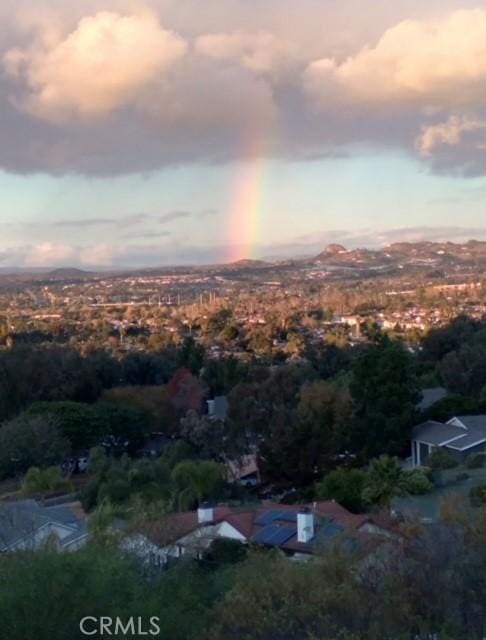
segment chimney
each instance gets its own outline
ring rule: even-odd
[[[303,507],[297,515],[297,539],[299,543],[308,543],[314,536],[314,516],[308,507]]]
[[[197,514],[198,520],[198,524],[206,524],[214,522],[214,507],[207,502],[205,502],[200,504],[198,508]]]

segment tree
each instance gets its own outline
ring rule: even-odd
[[[229,346],[232,342],[238,338],[239,334],[239,330],[237,325],[233,324],[227,324],[222,330],[219,335],[219,339],[224,343]]]
[[[366,473],[359,469],[341,467],[327,474],[321,482],[316,484],[315,491],[316,497],[321,500],[328,500],[333,499],[346,508],[354,512],[360,512],[364,509],[364,505],[362,493],[366,479]]]
[[[44,468],[62,463],[69,454],[71,449],[69,441],[63,436],[56,420],[48,416],[30,416],[24,415],[0,427],[0,477],[5,477],[23,473],[33,466]]]
[[[258,327],[251,332],[250,339],[248,343],[248,349],[254,352],[258,355],[265,356],[271,355],[273,346],[272,332],[270,327],[260,328]]]
[[[96,444],[104,434],[100,430],[100,424],[93,406],[84,403],[69,401],[61,401],[59,402],[40,402],[32,404],[25,413],[26,416],[32,416],[47,417],[53,420],[58,425],[60,430],[63,435],[71,444],[73,451],[82,451]]]
[[[227,394],[239,383],[243,382],[247,377],[248,371],[248,367],[235,358],[231,356],[229,357],[216,360],[209,360],[205,365],[201,373],[201,379],[209,389],[210,397]]]
[[[1,421],[17,414],[33,402],[44,401],[71,400],[89,402],[96,400],[101,391],[101,383],[97,378],[91,361],[70,348],[53,346],[25,346],[21,345],[10,350],[0,352],[0,394],[4,404],[0,403],[0,408],[4,413],[0,417]]]
[[[225,451],[225,431],[224,424],[218,420],[212,420],[206,415],[200,416],[194,411],[190,411],[180,420],[180,434],[182,438],[192,445],[199,456],[208,459],[222,458]]]
[[[212,606],[225,590],[224,580],[217,574],[199,570],[193,565],[182,565],[170,571],[150,574],[126,554],[121,554],[116,546],[109,544],[91,544],[74,553],[60,553],[48,549],[32,553],[0,554],[0,617],[2,621],[2,636],[11,640],[81,640],[87,637],[80,630],[80,622],[85,616],[119,618],[125,625],[132,616],[136,622],[134,632],[112,634],[129,638],[140,637],[137,631],[137,618],[143,620],[143,633],[148,634],[150,617],[155,616],[159,620],[160,630],[159,637],[175,640],[191,640],[196,637],[202,637],[209,624],[209,618]],[[87,620],[86,629],[92,630],[93,621]]]
[[[180,368],[187,368],[193,375],[198,375],[204,363],[205,355],[205,351],[203,346],[196,343],[192,337],[188,337],[184,341],[181,347],[179,348],[177,356],[177,366]]]
[[[216,640],[238,640],[242,638],[251,640],[355,640],[367,637],[367,618],[362,600],[364,591],[354,577],[356,564],[351,557],[336,549],[321,560],[310,563],[293,563],[272,553],[256,553],[236,570],[236,580],[224,599],[219,602],[214,613],[214,623],[205,638]],[[374,596],[366,598],[366,605],[373,610]],[[384,634],[376,637],[393,637]]]
[[[476,334],[482,327],[481,323],[466,316],[459,316],[446,326],[431,330],[424,339],[422,343],[421,360],[426,363],[434,365],[443,359],[448,353],[459,350],[462,346],[471,342],[474,338]]]
[[[463,345],[460,349],[450,352],[444,356],[440,363],[438,368],[441,376],[447,389],[455,393],[465,396],[478,396],[483,388],[486,384],[486,341],[482,332],[475,337],[481,336],[484,339],[480,342],[476,339],[473,343]]]
[[[135,408],[144,412],[152,430],[166,433],[170,433],[174,430],[176,421],[175,409],[169,397],[166,386],[125,386],[123,387],[115,387],[104,392],[101,397],[101,402]]]
[[[354,408],[354,416],[349,434],[349,450],[362,455],[365,460],[384,453],[401,455],[409,443],[412,427],[416,419],[416,406],[420,398],[418,383],[413,359],[401,343],[392,341],[385,336],[380,342],[365,349],[353,367],[350,387]]]
[[[171,478],[175,485],[176,491],[176,498],[179,509],[190,509],[205,500],[213,499],[219,495],[223,486],[224,474],[224,466],[220,464],[210,461],[185,461],[179,463],[172,472]]]
[[[134,453],[140,448],[150,431],[150,426],[147,419],[146,413],[142,410],[134,407],[122,406],[105,402],[98,402],[93,408],[97,425],[96,429],[98,433],[103,434],[103,440],[113,451],[118,453],[126,451],[130,453]]]
[[[369,466],[364,485],[362,496],[364,501],[369,504],[385,508],[389,508],[393,499],[398,496],[402,496],[407,494],[407,487],[406,480],[398,459],[387,455],[384,455],[379,458],[372,460]]]
[[[202,385],[198,378],[192,374],[187,368],[182,368],[177,370],[167,385],[167,391],[170,399],[179,417],[185,415],[187,411],[192,410],[199,412],[201,411],[204,392]]]
[[[275,480],[285,479],[302,487],[315,481],[316,476],[320,476],[334,468],[344,443],[344,434],[351,407],[349,395],[346,390],[326,381],[316,381],[303,384],[299,392],[297,406],[294,411],[282,407],[280,415],[276,415],[264,433],[260,448],[263,472],[266,477]]]

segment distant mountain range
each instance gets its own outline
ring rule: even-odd
[[[445,266],[451,266],[455,264],[465,266],[486,265],[486,242],[472,240],[463,244],[448,242],[397,242],[380,249],[358,249],[348,250],[341,245],[334,244],[330,245],[321,253],[307,262],[311,263],[357,267],[398,264],[424,266],[428,265]]]
[[[467,267],[486,268],[486,241],[471,240],[466,243],[440,242],[425,241],[421,242],[397,242],[379,249],[358,248],[349,250],[341,244],[330,244],[320,253],[314,257],[289,259],[267,260],[243,259],[232,263],[195,266],[180,266],[152,268],[116,268],[87,271],[79,268],[65,267],[52,269],[40,268],[0,268],[0,278],[3,283],[7,281],[23,282],[29,280],[73,281],[109,275],[188,273],[207,272],[244,272],[278,268],[287,269],[295,269],[312,266],[370,270],[414,268],[441,268]]]

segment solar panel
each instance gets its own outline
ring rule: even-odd
[[[295,512],[285,511],[280,511],[277,519],[282,521],[289,522],[297,522],[297,515]]]
[[[272,524],[265,527],[253,536],[253,541],[263,544],[278,546],[285,543],[289,539],[296,534],[296,529],[293,527],[285,527]]]
[[[256,524],[264,526],[271,524],[276,521],[280,520],[281,521],[293,523],[297,521],[297,515],[295,512],[285,511],[271,510],[264,513],[258,517],[255,521]]]
[[[267,512],[266,512],[258,517],[255,521],[256,524],[261,525],[268,525],[272,523],[278,516],[280,512],[275,510],[271,510]]]
[[[278,527],[278,531],[272,536],[270,540],[270,544],[278,546],[282,545],[294,535],[296,534],[296,529],[288,527]]]
[[[253,536],[253,540],[260,543],[264,544],[268,544],[271,537],[276,531],[276,525],[268,525],[258,532]]]

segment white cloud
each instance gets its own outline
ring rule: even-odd
[[[349,56],[342,62],[329,57],[314,61],[306,70],[304,80],[306,90],[321,107],[326,109],[336,103],[363,104],[398,104],[404,108],[415,107],[444,109],[486,104],[486,11],[481,9],[456,11],[440,19],[405,20],[385,31],[375,46],[366,45],[357,54]]]
[[[0,0],[0,60],[6,73],[0,74],[0,169],[23,173],[36,172],[108,175],[149,171],[169,165],[244,160],[254,140],[270,140],[259,149],[280,159],[323,158],[367,146],[406,149],[440,172],[486,173],[486,156],[483,143],[475,144],[470,123],[486,121],[486,10],[478,9],[475,0],[342,0],[338,2],[279,0],[153,0],[46,0]]]
[[[89,267],[92,266],[111,266],[116,258],[117,252],[113,247],[107,244],[99,244],[92,247],[89,247],[78,250],[78,260],[80,265]]]
[[[274,34],[267,31],[249,32],[238,31],[230,33],[218,33],[204,34],[198,37],[195,42],[195,48],[197,52],[210,58],[216,60],[237,62],[249,70],[259,73],[271,72],[276,70],[283,65],[290,62],[291,58],[297,58],[298,50],[295,44],[281,40]]]
[[[182,246],[170,239],[156,241],[157,236],[151,235],[153,242],[149,244],[134,244],[126,246],[107,243],[103,243],[82,247],[70,244],[48,243],[0,249],[0,264],[5,267],[45,268],[62,267],[77,267],[89,269],[108,268],[144,267],[181,264],[210,264],[227,261],[227,256],[235,254],[236,247],[216,245],[206,247],[186,245]],[[421,227],[404,227],[384,229],[362,228],[318,231],[299,237],[286,243],[260,245],[251,247],[259,258],[281,258],[311,256],[316,255],[332,242],[342,244],[349,249],[361,247],[374,248],[381,248],[395,242],[441,241],[466,242],[471,239],[486,240],[486,227],[438,226],[425,226]],[[133,239],[141,239],[146,237],[134,235]],[[242,247],[245,251],[250,247]]]
[[[486,129],[486,121],[473,118],[469,116],[460,116],[452,115],[447,121],[432,125],[422,127],[422,131],[416,142],[416,146],[422,155],[429,156],[441,145],[447,145],[451,146],[458,145],[462,142],[465,134],[475,132]]]
[[[77,252],[72,246],[57,243],[47,242],[32,247],[24,252],[22,259],[22,265],[30,267],[42,267],[60,264],[68,264],[78,259]],[[18,253],[22,255],[22,249]]]
[[[26,110],[39,117],[54,121],[75,116],[89,118],[105,116],[114,110],[136,99],[138,93],[147,83],[161,79],[161,74],[186,53],[187,44],[175,33],[162,29],[156,16],[148,12],[132,15],[122,15],[107,11],[103,11],[82,18],[75,29],[64,38],[56,41],[51,32],[46,35],[41,25],[41,37],[29,48],[12,48],[4,54],[4,66],[9,75],[26,82],[29,94],[23,98],[21,103]]]

